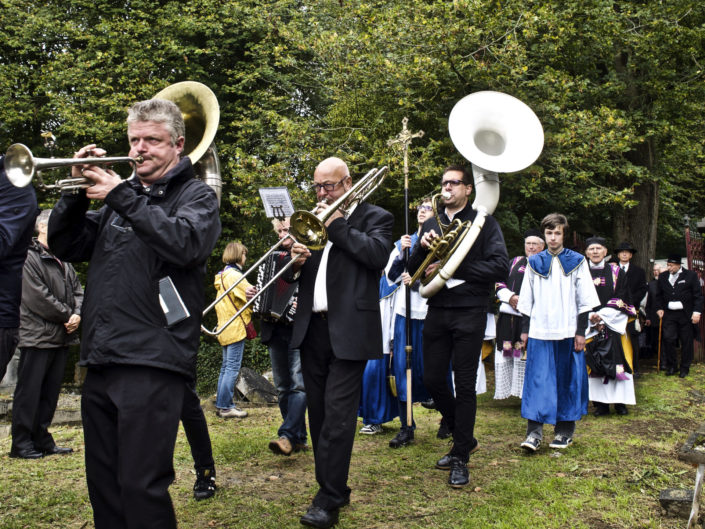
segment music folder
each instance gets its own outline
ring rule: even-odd
[[[159,301],[167,321],[167,326],[171,326],[188,318],[190,314],[187,308],[183,302],[173,282],[169,276],[167,276],[159,280]]]

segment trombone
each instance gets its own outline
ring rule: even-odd
[[[143,159],[141,156],[135,158],[127,157],[62,158],[35,158],[28,147],[20,143],[9,146],[5,156],[5,171],[8,179],[15,187],[24,187],[28,185],[39,171],[63,167],[82,165],[101,165],[117,163],[130,163],[133,167],[133,176],[136,170],[137,164],[142,163]],[[39,184],[41,188],[67,190],[75,191],[87,188],[94,184],[88,179],[83,177],[57,180],[55,184],[46,185],[39,176]]]
[[[342,212],[352,209],[365,200],[377,189],[384,179],[389,167],[385,166],[380,169],[375,168],[371,170],[345,193],[319,214],[303,210],[295,211],[290,218],[290,225],[289,234],[280,240],[273,246],[233,284],[216,298],[202,313],[204,317],[208,313],[250,274],[288,239],[304,244],[309,250],[320,250],[324,248],[328,239],[325,223],[338,209]],[[221,326],[208,329],[202,324],[201,331],[210,336],[218,336],[237,318],[256,301],[258,297],[287,271],[300,257],[296,255],[269,280],[269,281],[226,322]]]

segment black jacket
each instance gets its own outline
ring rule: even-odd
[[[328,300],[328,323],[332,348],[336,358],[348,360],[362,360],[382,358],[382,330],[379,303],[379,276],[387,263],[393,243],[392,237],[393,217],[388,211],[362,201],[355,209],[348,219],[338,218],[327,227],[329,240],[334,244],[330,250],[326,272],[326,289]],[[323,250],[318,250],[303,264],[300,275],[297,308],[290,348],[298,348],[303,341],[308,329],[312,312],[314,288]]]
[[[38,212],[37,203],[34,189],[31,185],[21,188],[16,187],[8,180],[4,170],[4,157],[0,157],[0,328],[19,328],[19,311],[22,289],[22,270],[34,230],[34,222]]]
[[[19,341],[19,347],[32,347],[42,349],[60,347],[78,343],[79,332],[67,333],[64,325],[72,315],[80,315],[83,298],[83,289],[71,264],[58,261],[50,251],[43,246],[35,239],[29,249],[23,272],[21,314]]]
[[[681,267],[679,275],[674,286],[671,286],[669,279],[670,273],[667,271],[661,273],[658,278],[658,287],[655,299],[655,310],[665,310],[667,315],[669,313],[668,304],[671,301],[680,301],[683,305],[683,312],[689,319],[693,312],[703,313],[703,295],[699,279],[696,273]]]
[[[59,258],[70,261],[90,261],[83,309],[81,366],[120,365],[150,366],[178,372],[190,377],[195,376],[195,363],[199,342],[201,315],[204,304],[204,283],[207,261],[221,232],[216,194],[205,183],[195,178],[190,160],[184,157],[178,165],[146,191],[137,179],[123,182],[107,195],[100,211],[87,211],[89,201],[83,192],[74,195],[64,194],[55,207],[49,223],[49,245]],[[191,315],[186,319],[168,328],[159,297],[159,279],[170,277]]]
[[[494,217],[487,215],[483,227],[474,243],[452,277],[466,282],[449,289],[446,285],[428,300],[428,307],[471,307],[486,306],[496,282],[506,281],[509,271],[509,260],[502,232]],[[441,232],[436,218],[432,218],[423,223],[423,231],[410,256],[408,266],[410,274],[414,274],[428,254],[428,250],[422,247],[420,241],[423,234],[433,229],[439,236]],[[456,214],[454,218],[464,222],[468,220],[474,221],[477,213],[468,202],[465,208]],[[451,222],[443,211],[439,215],[442,223],[446,224]]]
[[[629,303],[638,309],[642,300],[646,294],[648,289],[645,272],[641,267],[630,263],[626,273],[627,289],[629,297]]]

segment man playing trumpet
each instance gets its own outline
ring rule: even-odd
[[[179,107],[170,101],[155,99],[137,103],[129,109],[127,121],[131,157],[141,156],[143,161],[136,166],[136,178],[122,181],[114,171],[95,165],[72,168],[73,177],[82,175],[95,185],[75,194],[63,194],[49,220],[49,245],[58,258],[69,261],[90,261],[83,310],[81,365],[88,368],[81,399],[87,481],[96,528],[148,527],[172,528],[177,526],[168,488],[174,478],[173,453],[186,384],[194,379],[204,293],[205,264],[221,231],[216,193],[196,178],[190,158],[183,156],[185,126]],[[162,304],[161,285],[167,283],[186,309],[184,318],[168,323],[167,314],[175,306]],[[77,152],[75,158],[105,155],[105,151],[90,144]],[[100,210],[88,210],[91,199],[104,202]]]
[[[476,408],[476,380],[487,319],[487,302],[496,281],[505,281],[508,271],[508,256],[500,227],[493,217],[488,216],[475,242],[453,275],[440,290],[428,300],[428,311],[423,331],[424,384],[453,434],[454,442],[450,452],[436,462],[436,468],[450,471],[448,482],[455,489],[469,484],[468,456],[480,446],[474,436]],[[463,222],[475,220],[477,213],[468,202],[472,190],[471,175],[465,167],[453,165],[445,169],[441,182],[443,193],[443,211],[439,211],[440,222],[447,225],[457,218]],[[415,273],[428,255],[432,242],[443,233],[436,217],[424,222],[422,235],[409,258],[409,273]],[[448,386],[447,376],[451,362],[455,373],[455,397]],[[432,274],[438,266],[436,262],[427,267],[425,274]]]

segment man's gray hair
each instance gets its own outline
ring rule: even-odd
[[[166,126],[171,136],[172,144],[175,144],[180,135],[185,137],[185,126],[182,114],[178,106],[171,101],[162,99],[151,99],[149,100],[141,101],[134,104],[129,108],[128,113],[127,122],[128,126],[133,123],[138,122],[150,121],[162,123]]]
[[[52,209],[45,209],[40,212],[35,221],[35,229],[38,234],[40,226],[47,226]]]

